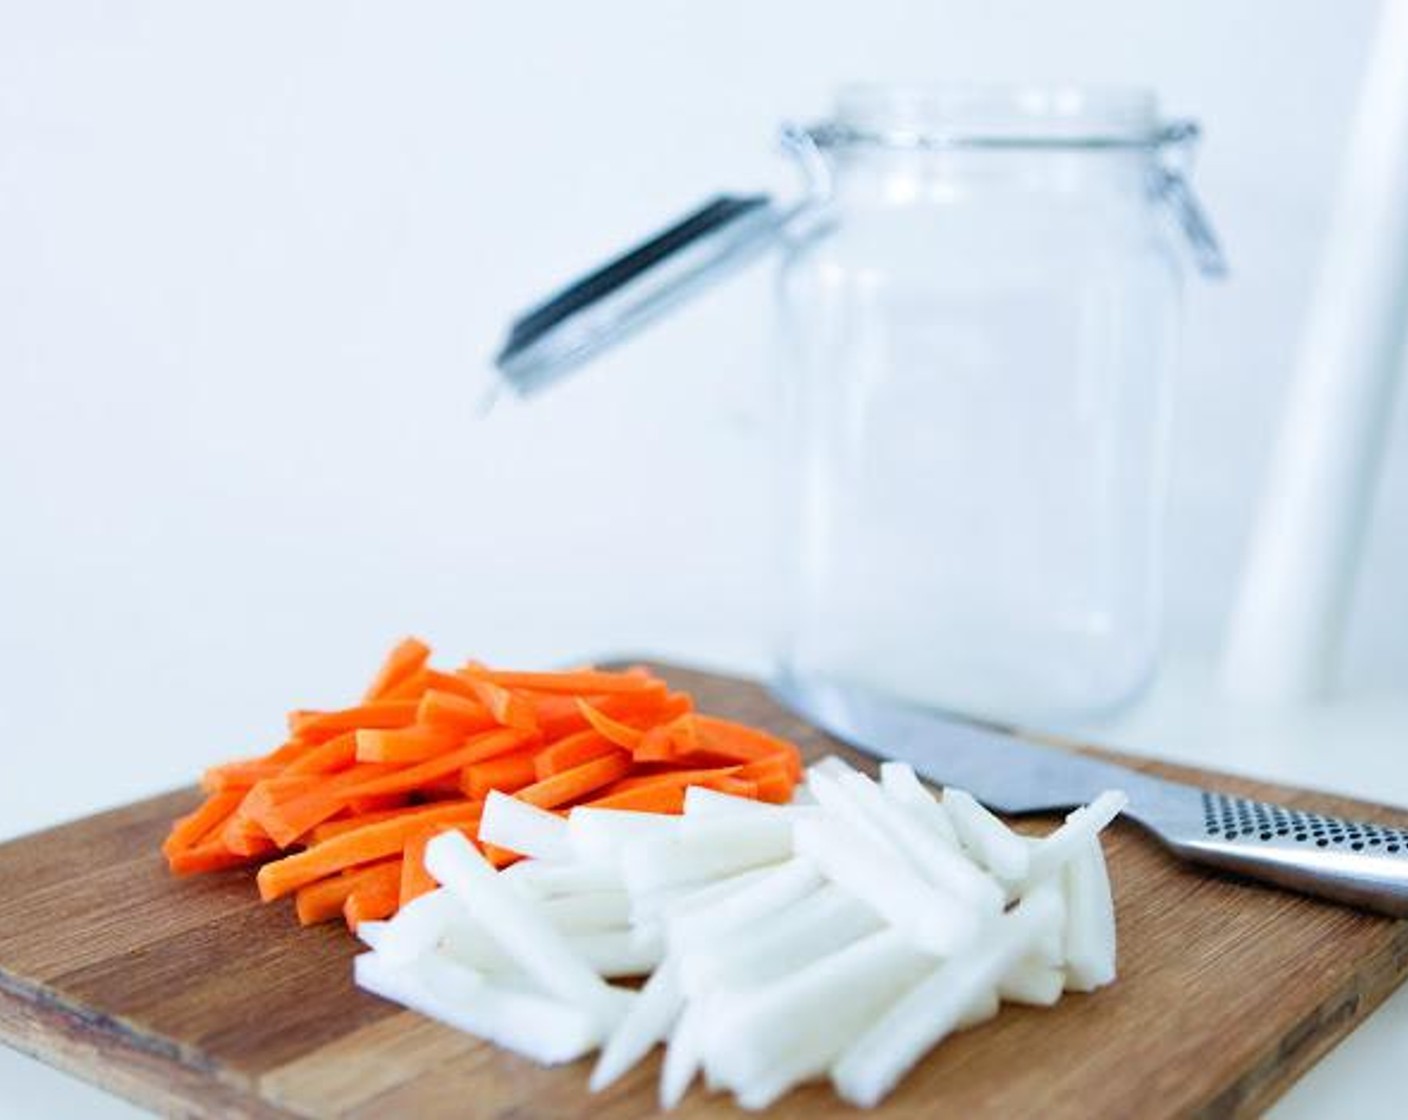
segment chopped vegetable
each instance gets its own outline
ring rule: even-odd
[[[1068,989],[1089,989],[1113,979],[1115,940],[1109,883],[1096,833],[1123,804],[1120,794],[1104,795],[1042,840],[1021,836],[974,813],[961,791],[947,791],[963,823],[945,830],[946,811],[910,773],[889,767],[879,785],[836,760],[814,767],[806,779],[816,804],[767,805],[689,786],[683,820],[581,804],[561,815],[495,792],[489,799],[478,838],[529,856],[496,873],[467,838],[453,832],[428,841],[428,870],[442,885],[408,904],[390,922],[364,921],[366,986],[543,1061],[568,1048],[514,1035],[506,1023],[470,1024],[483,1005],[509,994],[537,997],[533,1021],[543,1037],[602,1047],[589,1087],[600,1091],[623,1077],[659,1043],[667,1047],[658,1089],[662,1108],[675,1107],[701,1072],[710,1090],[729,1090],[742,1108],[763,1108],[801,1082],[829,1075],[843,1097],[873,1105],[934,1043],[996,1015],[1002,1001],[1049,1007]],[[1016,881],[997,876],[987,859],[1013,871],[1012,844],[1023,847],[1028,872]],[[606,982],[631,975],[649,977],[637,995]]]
[[[267,754],[211,767],[201,779],[209,797],[174,825],[161,850],[173,872],[184,876],[267,862],[257,876],[262,898],[297,894],[299,919],[306,924],[342,915],[352,924],[378,921],[437,887],[425,864],[425,849],[436,834],[452,830],[478,846],[496,867],[507,867],[527,855],[533,862],[579,848],[587,865],[598,862],[605,842],[600,822],[570,841],[561,814],[580,804],[653,820],[681,815],[688,787],[705,784],[736,798],[789,799],[800,774],[800,756],[793,745],[744,726],[695,714],[693,700],[642,668],[519,672],[469,664],[449,672],[431,667],[429,646],[412,637],[393,646],[359,701],[343,708],[289,713],[290,737]],[[648,959],[653,949],[598,940],[594,952],[621,967]],[[480,836],[481,811],[490,799],[499,806]],[[635,757],[648,737],[657,755]],[[393,862],[400,869],[393,894],[391,887]],[[607,874],[619,892],[619,873]],[[356,878],[376,868],[375,879]]]

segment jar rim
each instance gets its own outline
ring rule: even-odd
[[[821,148],[867,146],[908,149],[987,148],[1053,148],[1066,149],[1155,148],[1196,138],[1197,124],[1187,120],[1165,121],[1159,117],[1156,95],[1146,87],[1061,84],[1009,84],[947,83],[923,85],[865,83],[843,86],[837,94],[834,116],[807,129],[813,141]]]

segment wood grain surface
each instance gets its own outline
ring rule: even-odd
[[[163,1113],[215,1117],[592,1117],[625,1120],[654,1112],[658,1057],[598,1098],[586,1092],[587,1062],[546,1071],[353,989],[350,963],[358,947],[341,928],[299,929],[287,904],[261,905],[247,870],[178,881],[169,875],[156,849],[169,822],[197,798],[189,789],[0,845],[0,1040]],[[881,1117],[1144,1117],[1253,1115],[1265,1107],[1391,991],[1408,971],[1408,922],[1396,922],[1188,868],[1174,861],[1131,824],[1118,821],[1106,838],[1120,926],[1120,980],[1098,994],[1067,996],[1055,1009],[1005,1008],[997,1019],[953,1038],[934,1052],[878,1111]],[[796,738],[812,756],[836,749],[826,738],[778,709],[759,688],[742,682],[662,666],[670,680],[697,693],[702,709],[759,723]],[[1408,815],[1361,803],[1152,763],[1140,769],[1314,810],[1408,826]],[[809,1118],[855,1113],[820,1085],[793,1092],[772,1109],[779,1116]],[[687,1118],[735,1112],[732,1104],[694,1089],[678,1113]]]

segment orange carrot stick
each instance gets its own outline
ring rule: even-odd
[[[389,860],[355,885],[343,903],[343,914],[349,929],[355,933],[362,921],[384,919],[394,914],[398,906],[401,869],[399,860]]]
[[[232,852],[221,841],[217,840],[174,852],[169,859],[169,868],[176,874],[181,876],[240,867],[250,862],[254,857]],[[272,851],[272,844],[265,850]]]
[[[478,822],[483,806],[467,803],[428,807],[419,812],[380,821],[362,828],[338,835],[302,852],[265,864],[256,875],[261,898],[267,901],[280,897],[312,882],[351,866],[376,860],[401,852],[407,839],[424,825],[442,821],[459,824]]]
[[[357,761],[407,763],[421,762],[438,756],[464,743],[467,735],[457,727],[411,725],[405,728],[391,729],[362,729],[355,732]]]
[[[517,751],[465,767],[461,779],[461,788],[466,796],[473,800],[484,800],[493,789],[506,793],[512,793],[534,782],[538,776],[535,769],[536,748],[523,751]]]
[[[369,703],[382,699],[398,685],[425,668],[431,652],[428,646],[418,638],[410,637],[400,642],[392,648],[364,695],[364,702]]]
[[[209,793],[247,790],[257,782],[266,778],[278,776],[285,769],[283,764],[260,759],[229,763],[207,769],[200,779],[200,787]]]
[[[416,715],[416,724],[455,727],[467,733],[488,730],[498,725],[496,720],[478,701],[454,692],[431,688],[424,692],[420,699]]]
[[[623,750],[610,755],[596,759],[524,787],[514,794],[519,799],[542,808],[554,808],[575,802],[596,790],[618,780],[630,771],[632,764],[629,754]]]
[[[244,799],[244,792],[236,790],[212,794],[195,810],[175,822],[162,846],[162,852],[169,857],[176,852],[196,846],[213,830],[221,827]]]
[[[356,762],[356,732],[348,731],[330,738],[287,766],[282,776],[308,775],[332,773],[344,770]]]
[[[352,800],[364,797],[413,791],[436,779],[459,772],[463,767],[512,750],[527,743],[531,737],[511,729],[501,729],[472,737],[460,748],[425,762],[402,768],[393,767],[369,778],[359,777],[355,770],[336,776],[301,796],[283,803],[265,800],[250,808],[250,812],[280,846],[287,846],[303,834],[334,815]]]
[[[637,788],[623,792],[609,793],[590,801],[582,802],[584,806],[678,815],[683,813],[686,787],[682,785],[658,785]]]
[[[305,741],[321,741],[346,731],[353,731],[364,728],[390,728],[406,726],[414,719],[418,702],[414,700],[372,701],[352,708],[331,711],[296,711],[289,714],[289,725],[296,737]]]
[[[577,703],[579,710],[592,728],[609,741],[629,751],[633,751],[639,747],[644,735],[642,730],[628,725],[607,715],[584,699],[578,698]]]
[[[510,689],[525,689],[538,692],[578,695],[632,693],[648,691],[659,688],[663,682],[649,675],[582,669],[552,672],[514,671],[493,670],[471,663],[459,671],[462,675],[474,677]]]
[[[547,778],[595,759],[615,753],[619,748],[591,727],[562,738],[539,752],[535,760],[535,776],[540,779]]]
[[[345,901],[359,883],[378,873],[385,863],[376,863],[362,867],[349,869],[340,874],[327,877],[299,889],[295,896],[296,913],[301,926],[308,926],[342,916]],[[393,860],[385,862],[395,864]]]
[[[514,728],[525,731],[538,731],[538,724],[533,705],[528,698],[514,691],[491,682],[461,673],[461,677],[468,683],[475,696],[502,726]]]
[[[339,816],[317,825],[305,835],[310,846],[318,844],[333,837],[368,825],[399,816],[417,812],[428,806],[422,805],[409,805],[360,814]]]

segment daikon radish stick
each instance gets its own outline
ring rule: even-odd
[[[822,884],[821,873],[810,860],[795,858],[767,871],[764,876],[710,904],[688,907],[666,918],[667,938],[673,947],[686,952],[693,946],[707,946],[717,938],[766,918],[816,891]]]
[[[1034,883],[1051,874],[1067,862],[1087,850],[1088,843],[1121,812],[1128,802],[1127,796],[1121,791],[1105,791],[1088,805],[1078,808],[1068,815],[1061,826],[1043,838],[1030,849],[1030,867],[1027,877],[1028,881]]]
[[[1086,841],[1084,852],[1065,865],[1062,877],[1067,910],[1064,933],[1064,950],[1066,969],[1065,987],[1069,990],[1090,991],[1114,981],[1116,968],[1116,933],[1114,909],[1106,865],[1098,838],[1092,837]]]
[[[455,922],[445,930],[439,952],[475,971],[490,975],[497,981],[506,981],[509,977],[522,974],[521,966],[480,926],[471,920]]]
[[[661,962],[664,956],[664,939],[658,930],[651,936],[637,936],[634,932],[621,929],[572,934],[568,940],[571,950],[596,973],[605,978],[637,977],[650,974]]]
[[[507,886],[479,852],[458,832],[445,832],[432,839],[425,849],[426,868],[462,905],[511,958],[549,994],[589,1012],[603,1028],[610,1029],[624,1012],[623,992],[610,987],[583,962],[560,933],[532,905]]]
[[[716,816],[721,814],[738,813],[764,814],[774,811],[777,807],[753,799],[740,797],[700,786],[690,786],[685,790],[684,819]]]
[[[681,1102],[699,1071],[702,1057],[703,1034],[706,1023],[707,998],[688,1004],[675,1023],[670,1035],[659,1086],[659,1102],[662,1110],[671,1110]]]
[[[989,924],[982,939],[938,968],[890,1007],[880,1020],[849,1044],[831,1071],[838,1094],[851,1103],[866,1107],[875,1105],[922,1056],[957,1026],[964,1015],[984,993],[995,988],[1003,975],[1034,946],[1044,928],[1060,921],[1060,911],[1049,894],[1022,899],[1014,909]]]
[[[816,764],[807,771],[806,779],[807,787],[827,814],[841,822],[868,841],[876,857],[887,862],[908,862],[906,851],[896,844],[890,834],[866,813],[847,792],[842,781],[859,773],[833,756],[823,761],[832,765]]]
[[[975,909],[951,896],[942,895],[906,864],[877,849],[870,839],[839,820],[821,821],[806,820],[795,825],[795,846],[798,854],[812,858],[825,876],[870,906],[892,924],[904,931],[916,947],[941,956],[958,951],[977,935],[980,923]]]
[[[576,1060],[596,1046],[601,1037],[599,1022],[593,1016],[573,1004],[528,993],[507,990],[463,967],[429,953],[410,965],[395,967],[374,951],[357,957],[354,964],[356,982],[360,987],[440,1021],[514,1051],[542,1064],[557,1064]]]
[[[440,888],[412,900],[387,922],[374,947],[391,966],[406,964],[438,945],[448,928],[463,911],[455,898]],[[359,926],[359,937],[363,933]]]
[[[559,930],[570,934],[627,928],[630,920],[630,899],[624,891],[602,891],[555,897],[541,900],[538,905],[542,913]]]
[[[1025,891],[1022,897],[1035,900],[1047,895],[1050,901],[1040,903],[1057,907],[1061,916],[1060,921],[1052,923],[1041,933],[1033,947],[1032,956],[1047,965],[1063,969],[1066,962],[1066,938],[1067,906],[1063,876],[1049,876],[1041,882]]]
[[[838,783],[860,812],[887,836],[892,846],[905,854],[918,872],[940,890],[955,896],[986,914],[995,915],[1004,910],[1005,892],[964,855],[889,801],[879,786],[863,775],[855,773],[839,778]]]
[[[677,834],[680,822],[678,818],[662,814],[587,807],[572,808],[567,821],[567,832],[576,858],[585,862],[615,863],[624,846],[639,843],[652,843]],[[759,803],[746,801],[751,807]]]
[[[647,924],[660,922],[711,906],[767,876],[780,864],[751,869],[706,883],[690,883],[659,889],[635,896],[632,901],[632,922]]]
[[[877,1020],[887,1007],[936,965],[935,957],[915,949],[905,936],[896,930],[881,930],[760,990],[717,1000],[718,1009],[706,1027],[702,1052],[713,1077],[735,1091],[765,1080],[774,1071],[787,1070],[789,1085],[824,1072],[855,1035]]]
[[[687,954],[680,961],[681,980],[691,997],[716,989],[747,989],[766,984],[840,949],[880,929],[882,923],[871,908],[855,900],[835,886],[827,886],[772,919],[767,926],[758,928],[749,939],[736,939]]]
[[[590,1078],[589,1087],[594,1092],[606,1088],[634,1067],[654,1046],[667,1038],[684,1002],[677,961],[667,957],[641,989],[638,997],[628,1013],[617,1025],[607,1040]]]
[[[569,863],[557,864],[528,860],[514,864],[500,873],[504,881],[509,883],[520,893],[539,898],[547,898],[591,892],[622,891],[624,886],[616,868],[607,863]]]
[[[1033,953],[1019,961],[1005,973],[998,985],[998,995],[1005,1001],[1038,1006],[1052,1006],[1059,1000],[1067,982],[1066,973],[1060,968],[1042,961],[1038,954]]]
[[[1031,854],[1023,837],[1012,831],[966,791],[949,786],[943,794],[943,806],[961,842],[976,860],[1001,879],[1014,884],[1026,878],[1030,866]]]
[[[622,876],[632,894],[644,893],[658,888],[710,880],[786,859],[792,854],[792,824],[785,819],[760,815],[756,817],[723,817],[686,837],[682,835],[657,844],[634,846],[623,854]]]
[[[959,1016],[955,1025],[956,1030],[968,1029],[996,1017],[1000,1010],[1000,998],[996,989],[989,988],[979,993]]]
[[[486,799],[478,834],[480,840],[537,860],[566,864],[572,858],[573,850],[569,842],[567,822],[555,814],[493,789]]]
[[[928,829],[955,850],[960,847],[960,842],[952,824],[938,799],[923,785],[912,767],[906,763],[890,761],[881,764],[881,785],[884,792],[895,803],[909,807]]]

